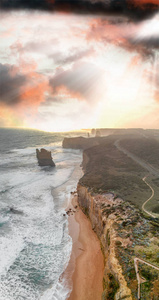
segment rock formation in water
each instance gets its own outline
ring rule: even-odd
[[[98,138],[90,138],[78,137],[74,137],[72,138],[64,138],[63,143],[63,148],[81,149],[85,149],[95,146],[99,144]]]
[[[20,210],[18,210],[12,207],[10,207],[9,211],[14,214],[18,214],[22,215],[24,213]]]
[[[42,149],[38,150],[40,149],[36,149],[36,154],[38,161],[39,166],[50,166],[54,167],[55,165],[55,164],[52,159],[51,153],[52,152],[47,150],[43,148]]]

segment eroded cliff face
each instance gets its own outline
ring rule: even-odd
[[[115,228],[115,224],[117,221],[117,217],[114,208],[120,206],[123,200],[118,198],[114,199],[114,194],[99,194],[93,195],[90,189],[79,184],[78,185],[77,189],[78,195],[78,201],[80,206],[84,212],[89,218],[92,224],[92,228],[96,233],[101,243],[101,245],[105,258],[105,268],[103,281],[104,291],[102,297],[103,300],[110,299],[122,300],[123,299],[132,300],[131,291],[128,287],[125,279],[122,273],[122,269],[119,263],[115,253],[116,241],[119,241]],[[110,210],[111,214],[107,214],[108,210]]]

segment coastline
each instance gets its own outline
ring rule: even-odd
[[[145,266],[140,266],[139,272],[134,265],[136,260],[146,264],[155,269],[158,264],[157,256],[158,252],[158,247],[156,242],[158,239],[158,224],[157,219],[148,219],[141,213],[142,203],[147,198],[147,191],[143,185],[142,180],[145,170],[141,169],[139,165],[116,148],[114,141],[119,139],[119,135],[101,141],[98,146],[86,149],[83,153],[83,160],[82,164],[84,175],[80,178],[77,186],[78,202],[81,209],[78,213],[72,211],[68,206],[67,214],[72,215],[75,213],[74,222],[79,226],[78,238],[76,237],[76,241],[81,243],[78,248],[82,253],[75,255],[75,251],[72,252],[75,258],[75,270],[72,277],[73,285],[73,290],[67,300],[84,300],[109,299],[127,299],[131,300],[140,297],[140,284],[143,277],[143,271],[150,286],[142,284],[142,293],[141,297],[148,300],[153,296],[156,300],[156,286],[158,289],[158,272],[153,270],[154,276],[150,277],[148,271],[145,270]],[[87,251],[89,251],[92,227],[99,239],[105,256],[105,266],[101,283],[103,280],[103,293],[99,292],[95,297],[94,286],[91,286],[91,282],[96,282],[93,277],[89,278],[89,271],[93,270],[94,265],[87,268],[84,268],[90,263],[87,259]],[[92,246],[89,259],[92,255],[92,261],[97,262],[93,257],[94,249]],[[89,220],[82,215],[81,211],[88,216]],[[149,254],[153,250],[154,254],[152,259]],[[89,222],[83,225],[84,218]],[[100,270],[97,266],[96,273]],[[90,225],[90,232],[87,231]],[[73,206],[73,211],[77,207]],[[93,290],[93,295],[90,294]]]
[[[91,224],[89,220],[78,206],[76,213],[70,214],[68,218],[69,226],[69,233],[72,239],[73,243],[72,252],[69,263],[64,273],[68,283],[73,288],[68,300],[100,300],[103,290],[104,259],[100,246],[100,242],[92,229]],[[69,208],[74,209],[75,206],[78,205],[77,200],[77,196],[73,196]]]

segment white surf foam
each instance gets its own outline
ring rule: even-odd
[[[63,217],[65,198],[69,196],[70,191],[76,186],[76,178],[71,179],[71,175],[74,169],[75,165],[81,161],[81,154],[77,151],[67,151],[59,147],[55,154],[55,158],[56,168],[42,168],[37,165],[36,157],[30,159],[34,152],[32,148],[16,150],[11,153],[9,159],[9,165],[14,163],[14,168],[3,169],[2,176],[0,176],[0,188],[3,193],[1,194],[2,198],[0,205],[0,210],[3,211],[3,219],[7,225],[7,231],[2,225],[0,239],[1,244],[0,251],[0,299],[3,300],[56,300],[65,300],[69,292],[69,289],[64,281],[59,281],[60,276],[68,263],[71,251],[72,243],[71,239],[68,234],[67,221],[67,217]],[[59,201],[58,211],[56,210],[54,200],[51,193],[51,189],[61,186],[68,181],[68,184],[64,192],[59,193],[57,201]],[[10,211],[11,206],[16,211]]]

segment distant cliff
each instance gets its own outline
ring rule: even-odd
[[[47,151],[46,149],[42,148],[43,149],[38,150],[40,149],[36,149],[36,154],[39,166],[50,166],[54,167],[55,165],[55,164],[52,159],[51,152],[52,151]]]
[[[99,144],[99,138],[90,138],[78,137],[74,137],[72,138],[64,138],[63,143],[63,148],[82,149],[86,149]]]

